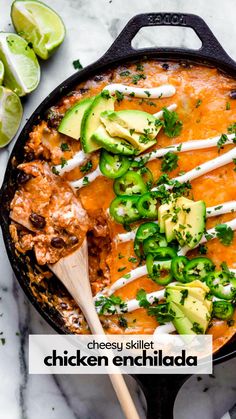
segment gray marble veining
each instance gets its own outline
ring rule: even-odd
[[[0,246],[0,340],[0,418],[7,419],[90,419],[122,419],[122,414],[107,376],[45,376],[27,375],[27,338],[29,333],[54,333],[27,300],[12,273],[1,237]],[[235,19],[236,5],[235,0],[198,0],[194,1],[182,0],[51,0],[47,3],[57,10],[64,20],[67,30],[67,36],[64,43],[56,54],[46,62],[42,63],[42,75],[40,87],[24,101],[24,116],[22,126],[44,97],[63,80],[74,72],[72,61],[79,58],[84,66],[98,59],[108,48],[130,18],[137,13],[156,11],[175,11],[196,13],[204,18],[229,54],[236,60],[236,38]],[[175,407],[175,419],[201,418],[206,419],[219,419],[234,403],[236,399],[235,371],[236,360],[231,360],[216,367],[213,377],[193,377],[185,383],[178,395]],[[134,42],[135,47],[159,45],[198,46],[193,34],[180,29],[177,34],[173,31],[143,31]],[[10,8],[11,0],[1,0],[0,30],[13,31],[10,19]],[[145,408],[143,399],[140,395],[140,389],[131,377],[126,377],[143,419]],[[14,142],[0,152],[0,183],[2,181],[8,157]]]

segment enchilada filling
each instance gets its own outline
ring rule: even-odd
[[[108,333],[213,333],[215,350],[234,333],[236,273],[236,241],[234,232],[236,228],[235,170],[236,154],[235,140],[236,126],[236,103],[229,94],[235,87],[235,81],[211,68],[173,63],[164,66],[155,60],[126,66],[122,66],[85,82],[48,112],[47,118],[34,128],[25,147],[26,161],[18,166],[20,172],[17,190],[11,205],[11,234],[18,252],[34,251],[39,265],[53,263],[80,246],[86,234],[88,239],[90,279],[96,308]],[[85,323],[80,321],[76,332],[87,333]],[[69,325],[68,317],[63,311],[64,318]]]

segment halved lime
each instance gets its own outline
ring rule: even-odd
[[[19,97],[14,93],[10,90],[0,85],[0,147],[4,147],[6,145],[12,140],[16,133],[19,127],[22,118],[23,110]]]
[[[0,62],[0,84],[1,86],[3,81],[4,75],[4,66],[1,60]]]
[[[0,32],[0,59],[3,62],[5,71],[4,78],[4,85],[14,91],[18,96],[23,96],[33,91],[38,86],[40,78],[40,67],[36,56],[33,50],[24,39],[17,35],[12,33],[6,33]]]
[[[34,0],[15,0],[11,9],[11,16],[13,24],[18,34],[33,44],[33,48],[36,54],[43,59],[47,59],[63,41],[65,36],[65,28],[63,22],[56,12],[41,2]]]

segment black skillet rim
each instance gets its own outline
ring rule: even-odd
[[[56,319],[50,311],[45,311],[43,307],[39,302],[31,293],[26,280],[24,278],[24,272],[20,272],[19,265],[9,233],[9,223],[8,210],[5,206],[6,201],[3,199],[8,197],[9,182],[11,181],[12,167],[12,160],[14,156],[18,156],[22,154],[22,149],[33,126],[43,119],[45,112],[54,104],[73,89],[79,83],[111,68],[116,67],[121,64],[142,59],[155,59],[159,61],[171,61],[178,62],[183,61],[192,64],[198,64],[215,67],[224,72],[228,75],[236,77],[236,63],[232,61],[222,48],[208,27],[202,19],[195,15],[172,13],[151,13],[136,16],[130,20],[122,32],[104,56],[99,60],[76,73],[63,82],[50,93],[32,114],[19,135],[9,158],[1,191],[1,204],[0,214],[3,237],[10,263],[16,277],[27,297],[39,313],[48,323],[52,328],[60,334],[68,333],[63,324],[60,325],[60,318]],[[187,26],[193,28],[203,43],[202,49],[196,51],[192,50],[175,48],[158,48],[135,50],[125,42],[131,40],[141,27],[146,26],[155,26],[158,25]],[[214,356],[214,363],[218,363],[234,357],[236,352],[235,341],[229,341]],[[170,19],[159,21],[160,16]],[[209,49],[208,41],[212,43],[212,48]],[[172,22],[171,18],[179,18]]]

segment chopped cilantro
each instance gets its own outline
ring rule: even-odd
[[[129,130],[131,137],[135,131],[135,129],[133,128]]]
[[[170,307],[168,303],[163,303],[165,304],[159,304],[148,309],[148,315],[153,316],[155,317],[158,323],[163,324],[164,324],[173,320],[175,316],[175,314],[173,310]]]
[[[130,71],[129,70],[125,70],[125,71],[120,72],[120,76],[122,77],[126,77],[130,75]]]
[[[117,311],[117,305],[123,313],[124,312],[127,310],[127,304],[118,296],[112,295],[109,297],[102,296],[96,301],[95,302],[95,308],[96,306],[99,310],[99,314],[103,314],[106,312],[110,313],[111,314],[115,314]]]
[[[216,235],[219,239],[222,244],[226,246],[228,246],[232,243],[234,235],[234,232],[231,227],[230,227],[225,224],[220,224],[215,227],[216,233],[217,231]]]
[[[126,266],[122,267],[120,267],[116,270],[119,272],[121,272],[125,270],[126,268]]]
[[[120,259],[124,258],[124,254],[123,256],[119,251],[118,258],[119,259]]]
[[[200,99],[198,99],[195,106],[197,108],[202,104],[202,100]]]
[[[234,123],[232,123],[228,128],[228,133],[231,134],[236,134],[236,122]]]
[[[150,304],[147,299],[145,290],[143,289],[141,289],[137,292],[136,297],[136,298],[139,302],[139,306],[144,308],[148,308],[150,305]]]
[[[220,138],[217,142],[217,146],[219,150],[223,148],[223,145],[227,142],[228,138],[226,134],[222,134]]]
[[[137,262],[137,258],[133,257],[129,257],[128,260],[128,261],[132,263],[136,263]]]
[[[61,168],[63,168],[68,164],[66,159],[62,157],[61,160]]]
[[[207,253],[208,250],[206,245],[202,244],[200,244],[199,247],[199,253],[202,255],[208,254]]]
[[[144,92],[149,98],[151,96],[150,92],[146,90]]]
[[[119,316],[118,321],[119,326],[123,328],[127,328],[128,326],[127,320],[122,316]]]
[[[105,91],[104,89],[101,93],[101,97],[106,99],[110,99],[111,97],[110,92],[109,91],[105,89]]]
[[[117,90],[115,92],[116,98],[118,102],[122,101],[124,98],[124,94],[121,92]]]
[[[204,334],[204,330],[203,327],[201,327],[199,323],[195,322],[193,323],[193,327],[190,329],[197,334]]]
[[[59,171],[57,170],[55,166],[53,166],[52,169],[52,173],[56,175],[59,175]]]
[[[183,305],[184,305],[184,302],[188,295],[188,289],[184,289],[180,291],[182,295],[182,296],[180,300],[180,304]]]
[[[142,73],[140,74],[136,74],[132,76],[132,80],[133,84],[137,84],[140,79],[146,79],[146,75]]]
[[[178,155],[172,152],[167,152],[163,157],[163,158],[161,166],[161,170],[164,172],[170,172],[176,168],[178,167]]]
[[[73,65],[74,69],[75,69],[79,70],[83,68],[82,64],[81,64],[79,59],[73,61]]]
[[[90,159],[85,165],[81,166],[80,165],[80,169],[81,173],[85,173],[84,174],[88,172],[92,169],[92,162]]]
[[[144,68],[143,64],[139,63],[136,65],[136,71],[143,71],[144,69]]]
[[[62,151],[69,151],[70,149],[68,144],[66,143],[62,143],[60,147]]]
[[[85,186],[89,184],[89,180],[87,176],[86,175],[83,179],[83,186]]]
[[[169,137],[172,138],[179,135],[182,129],[182,123],[179,119],[178,114],[174,111],[170,111],[166,108],[163,108],[163,125],[165,134]]]
[[[236,158],[235,159],[234,157],[233,162],[235,165],[236,166]],[[234,171],[236,171],[236,168],[235,166]]]
[[[230,102],[227,101],[226,104],[226,110],[230,110],[231,108]]]

